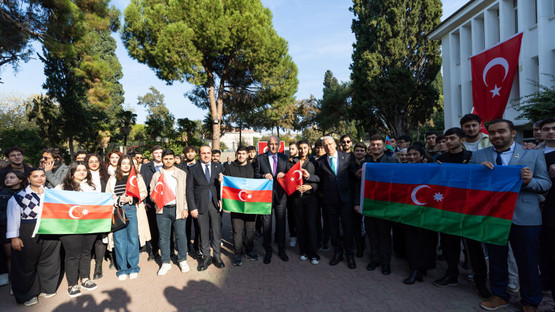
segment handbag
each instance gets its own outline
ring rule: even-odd
[[[127,217],[124,209],[118,205],[115,205],[113,211],[111,227],[111,231],[114,232],[124,228],[128,225],[129,220]]]

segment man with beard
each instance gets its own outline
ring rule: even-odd
[[[465,136],[463,144],[465,149],[474,152],[478,150],[492,146],[492,145],[488,138],[488,135],[480,132],[481,124],[481,119],[478,115],[474,114],[466,114],[461,118],[460,123],[462,129],[465,133]]]
[[[9,147],[5,152],[5,156],[9,161],[9,165],[5,167],[0,169],[0,189],[4,188],[5,186],[4,182],[7,172],[14,171],[22,171],[27,178],[30,174],[32,168],[22,160],[24,160],[24,153],[22,149],[18,147]]]

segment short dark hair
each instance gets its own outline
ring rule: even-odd
[[[369,140],[370,142],[373,141],[380,140],[384,142],[385,144],[385,139],[382,135],[378,134],[374,134],[376,135],[372,135]]]
[[[297,142],[291,141],[289,144],[289,146],[295,145],[296,147],[298,145]]]
[[[185,146],[183,149],[183,153],[188,153],[190,151],[195,151],[193,152],[197,153],[197,151],[196,147],[189,145]]]
[[[239,151],[244,151],[248,153],[248,148],[244,146],[239,146],[236,151],[236,153],[241,152]]]
[[[57,148],[48,147],[44,149],[43,148],[42,154],[47,153],[51,154],[52,158],[56,160],[56,159],[62,161],[63,163],[63,159],[61,151]]]
[[[539,123],[539,127],[542,128],[545,124],[554,123],[555,123],[555,117],[549,117],[545,119],[540,121]]]
[[[447,130],[446,130],[444,135],[446,136],[455,134],[456,135],[460,138],[464,138],[466,135],[466,134],[461,128],[457,127],[454,127]]]
[[[466,123],[472,121],[476,121],[481,124],[482,120],[479,115],[473,114],[465,114],[460,120],[460,124],[461,126]]]
[[[251,151],[252,150],[256,151],[256,147],[251,145],[252,146],[248,146],[247,149],[247,151]]]
[[[7,149],[6,150],[4,154],[7,159],[11,153],[15,151],[17,151],[24,155],[24,150],[17,146],[12,146],[14,147],[10,147]]]
[[[430,131],[425,133],[425,138],[426,138],[431,135],[436,135],[436,138],[438,134],[436,134],[438,133],[434,131]]]
[[[83,150],[79,150],[75,152],[74,155],[74,160],[76,160],[76,158],[78,155],[85,154],[85,158],[87,154],[87,152]]]
[[[402,140],[408,142],[412,142],[412,139],[409,137],[411,136],[409,136],[405,134],[406,135],[402,135],[397,138],[397,141]]]
[[[159,145],[154,145],[151,150],[151,152],[153,152],[157,150],[163,150],[163,147]]]
[[[221,154],[221,151],[218,149],[212,149],[212,154]]]
[[[367,148],[367,147],[365,143],[363,142],[359,142],[354,145],[354,150],[356,150],[358,148],[363,148],[366,152]],[[377,140],[379,139],[374,139]],[[372,142],[372,139],[371,140]]]
[[[497,119],[492,121],[487,124],[488,131],[489,131],[489,127],[494,124],[501,123],[503,122],[508,124],[510,132],[511,131],[517,130],[516,129],[513,122],[509,120],[503,119]]]
[[[396,139],[396,137],[392,135],[390,135],[388,136],[390,140],[393,139],[397,140]]]
[[[341,142],[343,139],[348,138],[352,140],[352,139],[349,135],[345,134],[346,135],[342,135],[339,140]]]
[[[300,144],[305,144],[309,146],[309,147],[311,146],[307,140],[301,139],[303,140],[299,140],[298,142],[296,142],[297,147],[298,146],[302,145]]]
[[[175,156],[175,154],[173,150],[171,149],[165,149],[162,154],[162,158],[163,157],[170,155]]]
[[[427,162],[429,163],[433,161],[432,157],[430,155],[421,144],[415,144],[413,145],[412,145],[407,148],[407,152],[410,150],[414,150],[418,151],[421,156],[426,159]]]
[[[314,146],[317,147],[322,147],[323,145],[323,140],[321,139],[319,139],[315,141]]]
[[[437,138],[436,139],[437,143],[438,142],[441,140],[445,140],[445,136],[442,134],[438,134]]]

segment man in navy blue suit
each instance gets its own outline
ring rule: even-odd
[[[268,152],[259,155],[252,164],[253,164],[255,178],[264,178],[275,181],[273,183],[272,215],[266,215],[262,215],[263,221],[263,246],[266,252],[263,262],[268,265],[271,261],[272,253],[272,216],[275,215],[276,221],[276,234],[278,245],[278,255],[284,261],[288,261],[288,257],[285,252],[286,232],[286,207],[287,195],[281,186],[277,181],[276,177],[279,172],[286,173],[288,170],[288,159],[286,155],[278,152],[280,141],[277,136],[271,136],[268,141]]]
[[[331,137],[323,137],[323,144],[327,155],[323,156],[318,159],[318,166],[316,174],[320,179],[320,189],[323,195],[323,205],[328,214],[332,246],[333,246],[335,253],[329,264],[336,265],[343,260],[343,251],[345,251],[349,269],[356,269],[356,264],[354,258],[354,236],[352,224],[353,203],[351,181],[354,176],[354,167],[350,161],[351,155],[337,150],[337,146],[335,140]],[[343,242],[341,242],[340,231],[341,226],[343,230]]]
[[[521,176],[523,182],[516,204],[509,236],[509,240],[516,259],[521,287],[521,301],[524,311],[538,311],[537,307],[542,300],[542,287],[538,269],[539,255],[539,240],[542,222],[542,217],[539,205],[538,194],[548,191],[551,187],[551,183],[546,166],[545,158],[541,150],[525,149],[514,141],[516,131],[513,122],[506,120],[500,119],[491,122],[488,126],[489,140],[494,146],[479,150],[473,153],[469,163],[481,164],[493,170],[496,165],[522,165]],[[509,305],[510,296],[507,291],[508,281],[508,267],[507,263],[508,251],[508,245],[501,246],[490,244],[486,244],[488,250],[490,267],[490,284],[493,295],[490,299],[481,303],[481,307],[487,310],[496,310]]]

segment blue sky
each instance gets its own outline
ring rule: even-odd
[[[353,2],[345,0],[262,0],[263,4],[272,11],[274,27],[278,34],[288,41],[290,53],[299,70],[298,76],[299,84],[296,98],[301,99],[308,98],[311,94],[318,98],[322,95],[324,73],[329,68],[340,81],[349,80],[352,48],[354,37],[351,31],[352,14],[349,9]],[[202,119],[206,113],[189,102],[183,95],[193,88],[187,83],[175,83],[171,86],[158,79],[150,68],[129,57],[118,35],[114,34],[118,45],[116,53],[122,66],[124,76],[121,82],[125,92],[125,107],[133,108],[137,114],[139,123],[143,123],[146,117],[146,110],[137,104],[137,98],[148,92],[149,87],[153,86],[165,95],[166,104],[176,118]],[[45,92],[41,86],[45,79],[41,61],[35,58],[27,63],[22,63],[17,74],[10,67],[5,66],[0,73],[3,82],[0,86],[0,95],[14,95],[27,97]],[[467,2],[469,0],[443,0],[443,20]],[[123,12],[130,0],[113,0],[111,3]],[[35,50],[40,52],[40,47],[36,46]]]

